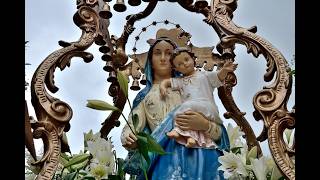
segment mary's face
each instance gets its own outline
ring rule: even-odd
[[[154,46],[152,54],[152,67],[155,74],[170,75],[171,75],[171,65],[170,60],[173,50],[173,46],[169,43],[163,40],[164,41],[161,41],[157,44]]]

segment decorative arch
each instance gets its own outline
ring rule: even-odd
[[[31,101],[36,113],[37,121],[31,123],[26,106],[25,124],[26,146],[35,159],[35,152],[32,138],[42,138],[44,145],[44,156],[34,163],[42,167],[37,179],[52,179],[58,164],[59,153],[68,151],[68,144],[62,140],[63,133],[69,131],[70,127],[69,121],[72,117],[72,109],[68,104],[50,95],[47,90],[53,93],[57,92],[59,88],[54,85],[54,71],[58,66],[62,71],[66,66],[70,66],[71,57],[81,57],[88,64],[93,58],[93,54],[84,51],[94,43],[100,46],[99,51],[103,54],[101,58],[107,64],[102,68],[109,73],[107,81],[111,83],[108,94],[113,98],[114,105],[123,111],[126,99],[120,88],[116,78],[116,70],[121,70],[133,78],[131,90],[139,90],[139,82],[144,85],[143,72],[143,54],[138,54],[134,56],[126,54],[125,46],[130,35],[135,30],[134,23],[149,16],[157,6],[158,0],[143,0],[149,3],[144,10],[136,14],[132,14],[126,17],[127,22],[119,39],[108,31],[109,21],[112,16],[109,4],[110,0],[77,0],[77,11],[73,16],[74,23],[83,31],[79,41],[71,42],[59,41],[60,49],[55,51],[45,58],[34,73],[31,84]],[[289,148],[283,141],[283,131],[287,128],[291,129],[295,128],[295,106],[290,112],[287,108],[287,103],[291,93],[292,83],[292,77],[289,73],[290,69],[286,60],[281,53],[269,42],[256,34],[257,30],[255,26],[248,28],[244,28],[237,25],[232,21],[233,13],[237,7],[237,0],[211,0],[210,5],[206,1],[198,0],[193,4],[193,0],[169,0],[175,2],[188,11],[201,14],[205,17],[204,21],[215,30],[220,40],[216,47],[218,54],[212,52],[213,47],[192,47],[194,52],[210,60],[205,62],[199,57],[197,64],[200,69],[211,70],[215,66],[219,67],[228,59],[234,60],[235,56],[234,52],[235,44],[241,44],[247,47],[247,52],[257,58],[261,54],[265,57],[267,64],[264,80],[272,83],[255,94],[252,101],[255,109],[253,116],[257,121],[263,121],[264,127],[260,135],[256,137],[250,125],[235,102],[232,95],[232,89],[237,83],[237,78],[235,74],[228,74],[226,85],[218,89],[218,95],[227,111],[224,115],[225,118],[232,118],[245,134],[249,149],[254,146],[258,146],[258,153],[261,157],[262,152],[258,141],[262,142],[268,140],[269,147],[276,164],[287,179],[295,179],[295,165],[289,157],[295,154],[295,147]],[[120,126],[120,112],[113,111],[104,122],[100,130],[102,136],[106,137],[112,128]],[[125,11],[126,7],[124,1],[118,0],[113,8],[119,12]],[[141,0],[128,0],[129,5],[136,6],[140,5]],[[128,64],[128,56],[133,59]]]

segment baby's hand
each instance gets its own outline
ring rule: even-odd
[[[238,65],[239,64],[233,64],[232,60],[227,60],[223,66],[223,69],[228,72],[232,72],[235,71]]]
[[[163,100],[167,94],[167,88],[162,85],[160,85],[160,96]]]

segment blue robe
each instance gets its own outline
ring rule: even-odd
[[[129,151],[128,157],[125,159],[124,170],[126,173],[138,175],[136,179],[145,179],[144,174],[140,167],[143,166],[147,169],[148,179],[151,180],[163,180],[176,179],[191,180],[195,179],[206,180],[223,179],[223,172],[217,170],[220,165],[217,158],[222,155],[222,150],[229,151],[230,146],[226,128],[221,124],[222,134],[219,141],[215,141],[218,146],[216,149],[192,148],[188,148],[167,137],[166,133],[172,130],[174,125],[173,116],[175,110],[172,110],[165,118],[162,122],[151,134],[166,152],[171,152],[167,155],[158,155],[153,153],[149,153],[150,161],[150,165],[148,168],[145,161],[141,162],[141,157],[137,150],[133,151]],[[153,46],[151,46],[149,51],[145,68],[145,73],[147,82],[145,88],[139,92],[133,102],[133,109],[141,102],[151,89],[153,83],[152,80],[152,67],[151,63],[152,51]],[[147,125],[144,129],[145,132],[150,134],[150,130]],[[173,76],[179,76],[180,74],[175,72]]]
[[[217,158],[222,155],[222,150],[228,150],[230,146],[226,128],[222,124],[222,134],[221,139],[217,142],[218,146],[216,149],[192,148],[188,148],[167,137],[166,133],[173,129],[173,119],[174,109],[167,116],[151,134],[163,148],[163,149],[170,154],[164,155],[158,155],[154,153],[149,153],[150,161],[151,162],[149,167],[146,166],[146,162],[144,160],[143,165],[148,171],[148,179],[156,180],[179,179],[188,180],[199,179],[204,180],[223,179],[223,172],[217,170],[220,165]],[[139,154],[134,151],[129,158],[130,162],[128,164],[128,158],[125,167],[125,171],[129,173],[138,174],[138,179],[141,180],[145,179],[143,172],[139,168],[141,165]]]

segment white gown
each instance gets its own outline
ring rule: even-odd
[[[222,120],[220,119],[218,109],[216,104],[214,100],[213,93],[214,89],[224,84],[218,79],[216,71],[209,72],[205,71],[196,71],[195,73],[189,76],[180,77],[176,78],[171,78],[171,82],[172,90],[176,90],[180,91],[181,95],[182,103],[180,107],[176,110],[175,115],[182,114],[187,110],[191,110],[202,113],[206,118],[219,124],[222,124]],[[191,137],[195,139],[197,143],[197,147],[211,147],[216,146],[213,140],[209,137],[203,132],[199,131],[184,131],[176,127],[173,129],[178,132],[181,136]],[[178,143],[185,145],[187,141],[178,139],[177,140]]]

